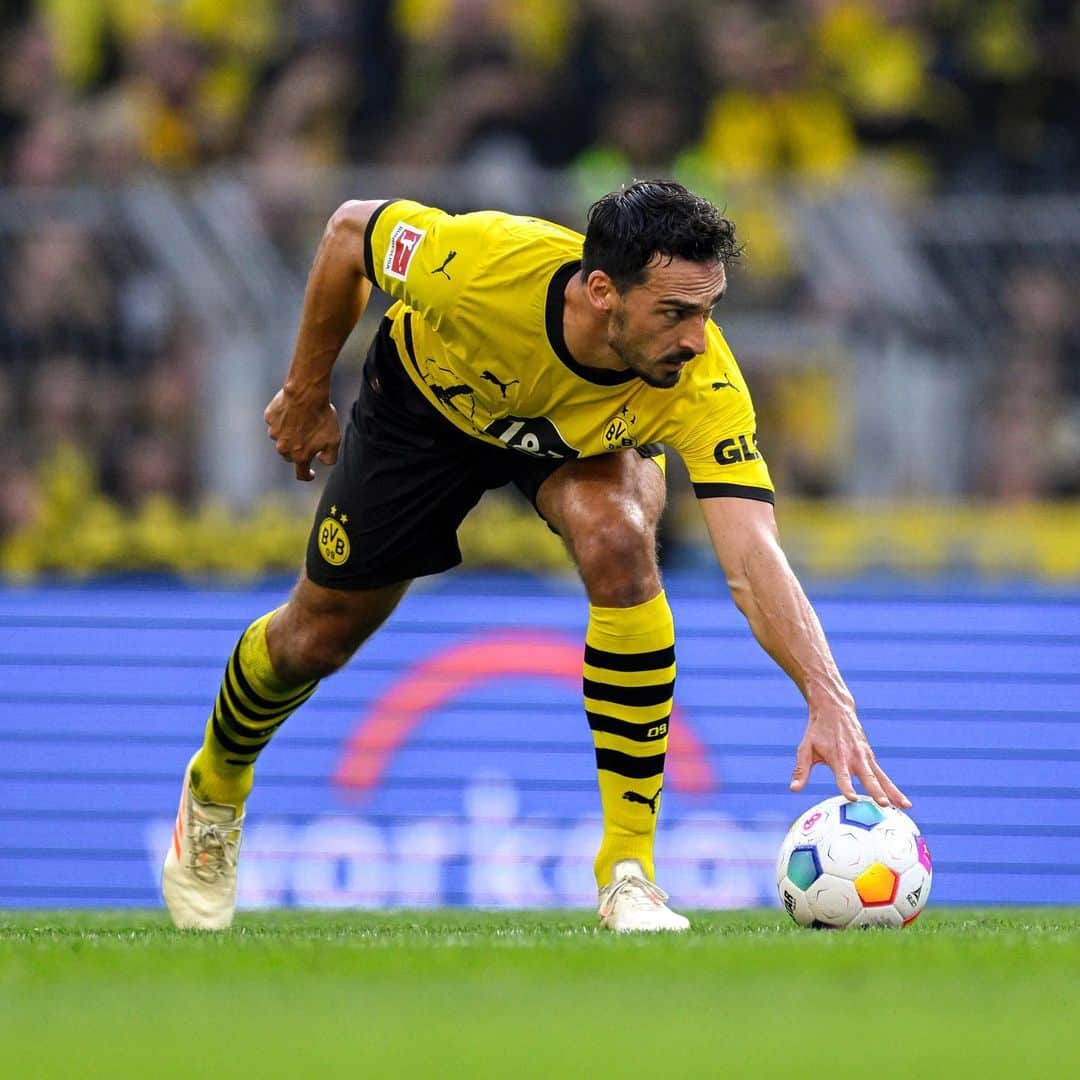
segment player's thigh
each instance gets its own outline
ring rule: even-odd
[[[393,611],[412,582],[404,581],[376,588],[347,590],[328,588],[311,581],[304,570],[285,605],[276,611],[268,626],[268,645],[272,661],[278,675],[291,683],[322,677],[340,668],[379,627]]]
[[[661,589],[656,554],[656,533],[666,498],[665,476],[657,461],[630,450],[565,463],[544,480],[537,491],[535,503],[539,512],[564,540],[594,603],[620,607],[646,601]]]

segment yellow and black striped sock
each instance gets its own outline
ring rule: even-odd
[[[250,792],[254,777],[254,762],[273,734],[290,715],[313,694],[318,680],[295,686],[286,685],[276,676],[271,663],[267,642],[267,627],[273,611],[255,620],[242,635],[228,662],[212,713],[206,725],[204,743],[193,762],[190,775],[193,791],[200,800],[241,807]]]
[[[674,625],[664,592],[645,603],[627,608],[590,607],[590,619],[586,639],[584,671],[585,710],[594,740],[604,824],[603,840],[594,867],[598,886],[609,884],[615,863],[624,859],[638,859],[650,881],[654,878],[653,845],[659,807],[675,676]]]

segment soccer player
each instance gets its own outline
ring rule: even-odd
[[[757,440],[749,390],[711,312],[726,290],[726,264],[738,255],[733,226],[714,206],[675,183],[649,181],[606,195],[590,209],[586,237],[546,221],[487,211],[454,216],[409,200],[348,201],[332,215],[318,248],[306,289],[294,355],[283,386],[264,411],[269,435],[300,481],[313,480],[312,461],[333,466],[319,505],[301,576],[286,604],[252,622],[230,656],[202,745],[187,767],[174,836],[163,869],[163,895],[176,926],[209,929],[227,928],[233,919],[240,835],[256,759],[281,724],[379,628],[416,577],[441,572],[461,562],[455,531],[484,491],[513,482],[564,541],[583,580],[590,607],[584,654],[584,707],[595,745],[604,828],[595,864],[601,925],[616,931],[684,930],[688,925],[654,881],[653,850],[675,676],[674,627],[656,563],[656,528],[666,498],[661,443],[683,456],[734,600],[760,643],[804,693],[809,716],[790,787],[801,791],[815,762],[831,766],[840,792],[854,800],[853,776],[879,804],[911,805],[875,760],[816,616],[778,545],[770,477]],[[366,356],[361,390],[342,434],[329,394],[332,367],[375,285],[395,298]]]

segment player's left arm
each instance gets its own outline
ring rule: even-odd
[[[855,702],[839,671],[819,620],[781,548],[772,504],[752,498],[720,497],[700,499],[707,527],[735,603],[744,614],[758,642],[799,687],[810,709],[806,732],[798,748],[790,790],[799,791],[805,787],[814,764],[824,763],[833,770],[839,791],[850,800],[858,798],[852,784],[853,775],[879,804],[908,807],[912,804],[878,764],[856,713]]]

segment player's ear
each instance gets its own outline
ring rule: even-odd
[[[606,313],[612,310],[617,292],[613,281],[604,271],[594,270],[589,275],[585,285],[587,295],[591,304],[598,312]]]

